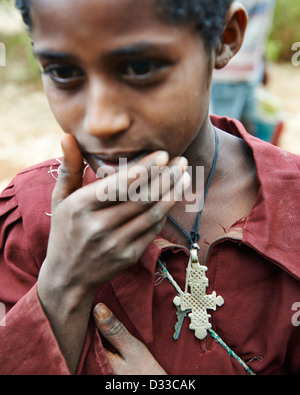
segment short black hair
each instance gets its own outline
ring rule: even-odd
[[[173,24],[192,24],[201,34],[204,40],[206,48],[214,48],[218,46],[221,37],[224,29],[224,23],[227,11],[233,0],[155,0],[158,14],[167,21]],[[31,31],[33,29],[31,16],[30,13],[30,0],[15,0],[16,7],[20,10],[25,23]]]
[[[30,12],[30,3],[29,5],[30,0],[15,0],[15,4],[16,6],[20,11],[24,22],[31,30],[32,26],[32,22]]]
[[[168,21],[175,24],[192,24],[200,33],[204,41],[206,48],[217,48],[225,28],[225,19],[229,8],[233,1],[234,0],[156,0],[157,8],[162,17]]]

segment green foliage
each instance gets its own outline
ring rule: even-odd
[[[6,81],[12,81],[15,83],[40,83],[40,72],[36,61],[34,58],[32,50],[31,39],[24,29],[17,27],[16,32],[12,34],[5,31],[5,29],[0,29],[0,42],[4,43],[6,48],[6,67],[0,67],[0,85]],[[10,18],[14,9],[14,0],[0,0],[0,19],[1,21],[1,15],[4,19],[6,16]]]
[[[0,42],[4,43],[6,47],[6,67],[1,67],[0,81],[13,81],[20,84],[30,82],[39,83],[40,79],[40,71],[32,52],[31,39],[25,34],[22,33],[10,36],[0,35]]]
[[[300,0],[277,0],[273,24],[271,30],[266,49],[266,57],[271,61],[286,61],[290,62],[293,53],[291,49],[294,42],[300,42]]]
[[[14,0],[0,0],[0,6],[4,8],[5,7],[6,9],[10,7],[10,9],[13,3],[14,5]]]

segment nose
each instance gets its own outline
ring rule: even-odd
[[[98,137],[108,137],[125,131],[130,127],[131,121],[129,114],[125,107],[120,90],[113,85],[103,81],[94,81],[90,85],[88,95],[85,119],[85,130],[87,130],[89,134]]]

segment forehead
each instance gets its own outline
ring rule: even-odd
[[[33,22],[33,36],[36,50],[45,48],[66,51],[71,51],[75,54],[80,52],[80,56],[89,57],[92,52],[97,52],[100,48],[104,51],[110,51],[114,48],[130,45],[135,42],[143,42],[151,40],[157,44],[177,43],[178,45],[187,46],[187,42],[193,41],[193,46],[201,41],[198,34],[189,26],[175,26],[163,20],[156,12],[156,0],[33,0],[31,10]]]
[[[91,32],[95,34],[97,30],[101,30],[101,34],[110,33],[112,29],[116,33],[121,34],[130,31],[140,31],[146,28],[153,30],[165,28],[173,28],[161,19],[155,11],[156,0],[32,0],[31,12],[33,21],[33,34],[42,32],[53,35],[57,32],[59,34],[66,32],[73,35],[88,36]],[[101,40],[101,36],[93,38]]]
[[[111,16],[119,15],[120,22],[128,20],[137,16],[143,17],[143,15],[149,18],[150,14],[155,15],[154,8],[155,0],[81,0],[31,0],[31,10],[34,16],[38,16],[38,18],[54,18],[54,20],[62,20],[67,21],[71,18],[77,23],[77,27],[80,27],[80,22],[85,24],[102,23],[102,24],[108,21]]]

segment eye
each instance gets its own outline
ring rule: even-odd
[[[122,67],[121,71],[122,77],[132,82],[136,81],[145,82],[148,80],[150,80],[158,74],[161,70],[167,66],[166,62],[161,60],[149,59],[140,59],[132,60],[128,62]]]
[[[85,77],[84,73],[80,68],[75,66],[58,64],[53,64],[55,65],[50,65],[45,67],[43,73],[47,75],[56,83],[66,87],[72,87],[79,83],[81,83]]]

